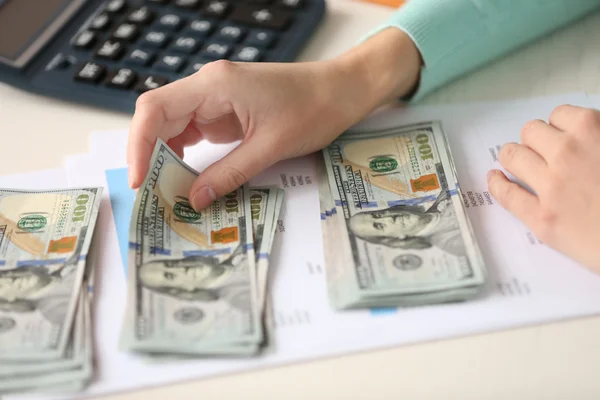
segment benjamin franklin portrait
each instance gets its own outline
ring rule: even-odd
[[[15,269],[0,271],[0,311],[23,313],[28,312],[40,311],[49,322],[59,324],[63,322],[68,308],[75,277],[74,268],[68,268],[60,267],[54,270],[50,267],[40,266],[23,266]]]
[[[21,313],[38,311],[50,322],[56,324],[63,324],[74,289],[77,267],[88,227],[83,227],[80,232],[78,243],[72,255],[62,264],[37,265],[33,262],[16,268],[0,271],[0,311]]]
[[[247,309],[250,299],[250,282],[247,276],[248,272],[247,268],[236,268],[247,261],[247,253],[241,252],[241,246],[230,257],[221,262],[216,257],[202,256],[190,256],[179,259],[154,260],[142,264],[138,271],[138,278],[141,285],[149,290],[183,300],[191,301],[210,302],[225,299],[231,304],[239,308]]]
[[[349,230],[357,237],[369,242],[394,248],[411,249],[426,249],[435,246],[453,255],[462,256],[466,255],[466,250],[452,200],[447,190],[443,190],[439,195],[433,205],[427,209],[418,205],[397,205],[382,210],[362,212],[351,217],[349,221]]]

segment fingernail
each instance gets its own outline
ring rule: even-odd
[[[212,187],[207,184],[199,189],[193,194],[191,199],[192,205],[196,211],[203,209],[213,202],[217,199],[216,193]]]

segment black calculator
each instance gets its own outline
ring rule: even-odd
[[[64,100],[132,113],[138,95],[194,73],[207,63],[220,59],[242,62],[292,62],[316,30],[325,12],[325,0],[0,0],[0,81],[29,91]]]

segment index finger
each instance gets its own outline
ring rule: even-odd
[[[132,188],[136,188],[140,185],[148,171],[150,160],[157,138],[160,138],[166,142],[182,133],[192,118],[195,110],[201,103],[203,98],[201,87],[193,80],[194,76],[190,76],[142,94],[136,102],[136,109],[131,124],[127,147],[127,162],[129,166],[129,184]]]
[[[551,113],[549,117],[549,124],[565,132],[569,131],[574,133],[583,126],[584,128],[588,126],[584,125],[591,120],[594,122],[598,122],[598,110],[568,104],[564,104],[555,108]]]

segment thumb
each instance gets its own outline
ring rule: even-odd
[[[213,202],[219,198],[235,190],[247,182],[255,176],[278,161],[273,155],[277,153],[270,152],[268,144],[263,140],[257,139],[255,137],[243,142],[226,156],[209,167],[200,174],[193,184],[189,196],[192,207],[198,211],[207,207]]]

